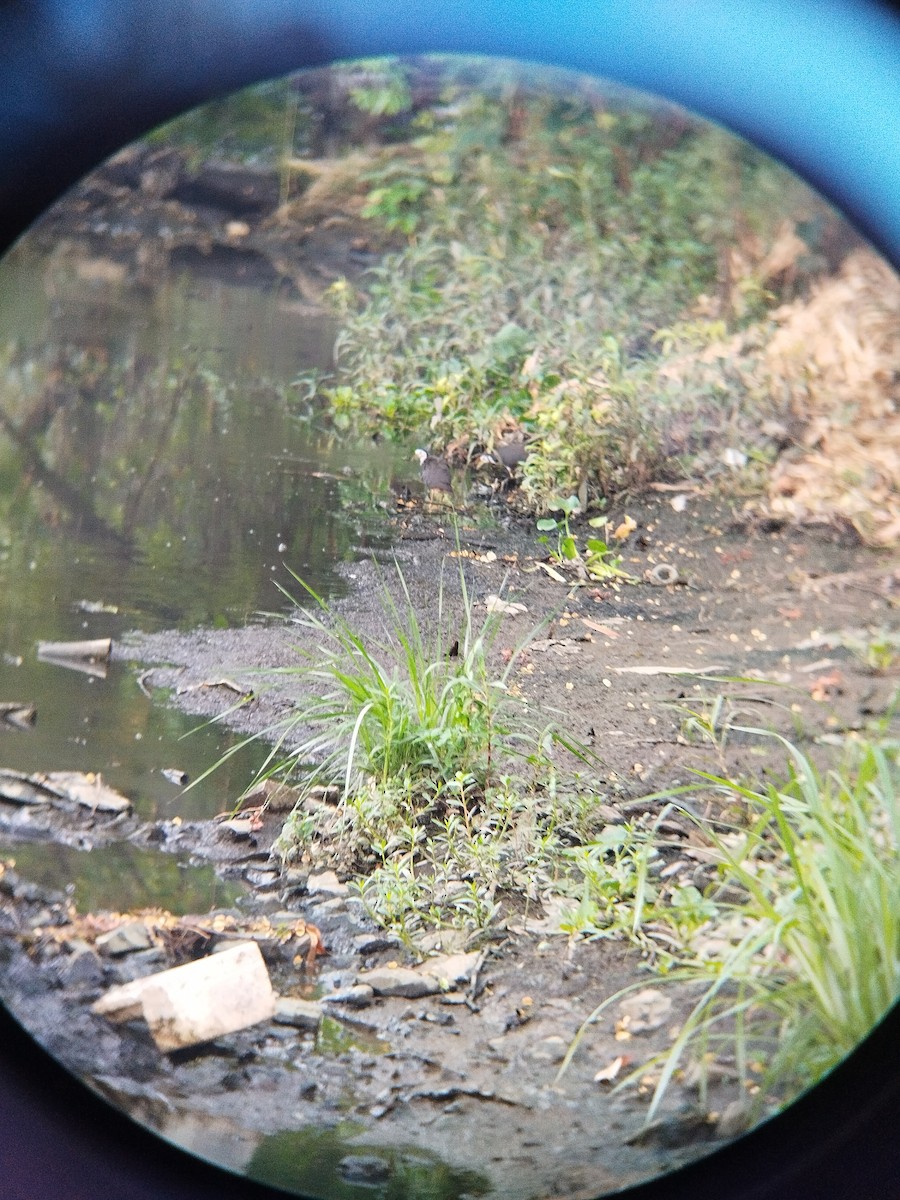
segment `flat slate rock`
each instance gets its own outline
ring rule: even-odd
[[[376,995],[388,997],[398,996],[408,998],[416,998],[438,993],[441,989],[439,980],[432,976],[410,968],[385,966],[362,972],[357,977],[357,983],[368,985]]]
[[[135,919],[98,936],[95,943],[98,950],[105,954],[116,957],[149,949],[153,946],[153,940],[145,923]]]
[[[322,1020],[323,1010],[319,1002],[290,997],[278,996],[275,1001],[274,1021],[280,1024],[289,1025],[308,1030],[317,1030]]]
[[[345,897],[348,893],[349,889],[347,885],[339,881],[336,872],[330,870],[310,875],[307,880],[307,890],[309,894],[329,898]]]
[[[327,1005],[343,1005],[356,1008],[366,1007],[370,1004],[374,995],[374,989],[367,983],[358,983],[354,985],[337,989],[333,992],[321,996],[321,1003]]]

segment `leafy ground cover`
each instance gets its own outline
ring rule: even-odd
[[[849,238],[832,212],[788,172],[743,143],[670,107],[635,106],[634,98],[564,77],[549,94],[524,77],[484,68],[475,86],[447,69],[439,104],[418,113],[402,141],[379,148],[367,180],[363,217],[404,239],[355,285],[339,279],[327,294],[340,320],[337,378],[319,380],[319,396],[339,427],[366,425],[383,436],[425,436],[463,462],[514,429],[530,438],[531,450],[516,500],[538,514],[574,494],[585,511],[651,481],[720,474],[729,455],[745,464],[744,488],[766,494],[769,467],[795,438],[810,449],[820,445],[825,426],[848,427],[834,392],[837,378],[847,393],[864,382],[874,422],[888,415],[898,289],[895,277],[864,255],[846,267],[840,287],[827,286],[829,241]],[[835,435],[825,453],[838,461],[827,509],[857,521],[863,532],[889,541],[897,474],[896,445],[849,468]],[[772,487],[780,505],[808,515],[798,478],[821,477],[821,451],[815,464],[786,466]],[[843,340],[812,336],[840,306],[846,314]],[[875,516],[866,513],[869,486],[879,489]],[[811,373],[801,367],[801,348],[819,364]]]
[[[650,1090],[652,1120],[669,1087],[691,1072],[705,1082],[723,1060],[731,1061],[759,1116],[793,1097],[841,1059],[889,1006],[898,989],[898,744],[889,731],[897,701],[893,662],[861,652],[861,644],[883,645],[875,624],[868,635],[814,637],[800,654],[788,631],[810,615],[768,589],[758,555],[783,572],[783,547],[771,536],[752,553],[756,572],[707,583],[699,601],[688,598],[710,563],[660,590],[638,552],[623,547],[621,577],[597,589],[564,557],[528,585],[528,558],[502,565],[494,552],[452,550],[430,582],[440,600],[429,608],[402,570],[388,570],[375,590],[374,625],[320,609],[299,617],[308,663],[281,670],[297,694],[286,718],[264,735],[279,742],[268,773],[291,777],[301,791],[275,849],[293,869],[337,869],[370,915],[418,957],[434,938],[457,937],[471,949],[530,924],[575,943],[630,942],[662,985],[695,997],[666,1049],[637,1062],[629,1081]],[[884,691],[881,713],[843,726],[832,703],[846,697],[849,664]],[[708,639],[685,634],[709,608],[738,600],[739,621],[722,612],[711,641],[726,657],[710,664]],[[604,997],[569,1046],[574,1055],[584,1032],[649,980],[641,969],[630,986]],[[806,674],[806,659],[824,644],[842,647],[842,667]],[[655,521],[641,511],[629,530],[646,529],[661,548],[659,510]],[[335,785],[340,802],[322,803],[322,785]],[[648,753],[651,762],[623,758],[623,735],[633,754]],[[720,544],[706,549],[714,565],[728,554]],[[681,544],[682,569],[698,552]],[[707,523],[706,541],[722,532]]]

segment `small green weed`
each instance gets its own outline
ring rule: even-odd
[[[551,545],[548,533],[556,534],[556,543],[553,553],[559,562],[572,562],[579,557],[576,539],[570,529],[569,518],[582,510],[578,497],[573,495],[561,501],[554,501],[547,505],[549,511],[561,513],[560,518],[546,517],[538,520],[536,526],[542,535],[539,540],[546,545]]]
[[[872,672],[878,674],[889,672],[900,662],[900,631],[881,628],[841,633],[839,642],[848,649]]]
[[[582,507],[578,497],[573,495],[561,501],[555,501],[548,504],[549,512],[560,512],[560,517],[545,517],[538,520],[535,526],[541,534],[539,541],[551,548],[551,558],[560,564],[574,567],[584,575],[594,580],[617,580],[634,582],[633,578],[621,568],[622,556],[618,554],[602,539],[595,537],[585,538],[583,552],[579,548],[578,541],[570,526],[570,518],[580,512]],[[605,515],[588,520],[588,525],[595,528],[604,527],[609,521]],[[554,532],[556,536],[555,547],[548,536]],[[632,520],[630,529],[635,528]]]
[[[758,1085],[760,1102],[783,1104],[820,1078],[850,1052],[892,1006],[900,992],[900,751],[898,742],[848,742],[840,765],[823,773],[785,739],[778,737],[788,754],[791,770],[785,783],[756,788],[714,775],[703,775],[712,790],[746,805],[747,825],[728,833],[712,828],[684,808],[718,850],[720,880],[706,895],[682,886],[667,905],[655,905],[654,923],[666,923],[674,936],[659,961],[666,980],[704,988],[668,1053],[659,1060],[661,1071],[647,1118],[652,1119],[674,1075],[693,1048],[727,1049],[736,1054],[743,1083],[748,1084],[747,1064],[751,1054],[765,1064]],[[726,887],[747,896],[744,903],[726,903],[718,899]],[[583,1025],[582,1030],[619,998],[622,992],[602,1002]],[[559,1073],[565,1070],[579,1038],[575,1040]],[[777,737],[755,728],[741,732]]]
[[[322,775],[334,775],[339,768],[346,794],[357,793],[370,778],[383,788],[396,779],[421,780],[439,792],[460,777],[486,787],[499,745],[508,745],[513,732],[506,716],[515,703],[508,694],[507,681],[519,655],[514,653],[496,674],[489,665],[489,653],[501,619],[490,612],[478,626],[461,566],[462,614],[457,620],[446,612],[447,598],[442,580],[437,600],[436,628],[429,634],[419,621],[404,577],[398,566],[399,603],[386,585],[381,592],[390,634],[380,646],[368,641],[332,612],[325,601],[299,577],[293,576],[325,616],[307,611],[298,622],[316,634],[319,645],[308,666],[298,668],[310,686],[311,698],[297,706],[288,721],[295,727],[312,727],[316,731],[294,748],[293,759],[298,764],[317,761]]]
[[[433,629],[423,629],[401,570],[397,570],[399,601],[385,584],[381,595],[388,630],[377,646],[333,613],[316,593],[298,580],[319,609],[298,619],[317,636],[314,659],[297,670],[311,697],[298,703],[280,730],[264,774],[341,782],[343,797],[339,805],[306,805],[303,797],[283,827],[277,848],[289,860],[337,867],[347,874],[370,915],[409,942],[422,927],[447,924],[476,932],[493,922],[500,908],[499,891],[537,897],[539,887],[550,888],[563,868],[562,850],[578,838],[597,834],[599,818],[579,790],[560,788],[553,754],[558,746],[583,756],[549,725],[532,726],[524,704],[510,691],[509,676],[528,639],[503,661],[490,653],[501,616],[489,613],[479,622],[460,559],[460,604],[451,605],[441,584]],[[307,733],[285,753],[294,730]]]

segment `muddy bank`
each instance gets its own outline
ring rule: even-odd
[[[90,1013],[90,1004],[109,987],[179,962],[175,945],[100,943],[74,917],[65,895],[36,888],[8,868],[0,880],[1,948],[5,1003],[57,1059],[143,1122],[190,1148],[255,1175],[253,1155],[264,1151],[266,1136],[305,1132],[311,1152],[318,1140],[340,1139],[345,1157],[370,1152],[389,1171],[398,1147],[411,1147],[469,1182],[457,1192],[506,1196],[594,1194],[645,1178],[689,1158],[717,1132],[697,1106],[673,1116],[645,1145],[626,1145],[626,1138],[640,1138],[644,1105],[633,1097],[610,1100],[592,1075],[621,1051],[612,1029],[591,1032],[561,1087],[554,1080],[564,1049],[601,990],[625,984],[635,969],[634,955],[607,943],[571,947],[561,938],[506,930],[497,942],[485,944],[457,986],[417,997],[399,963],[414,961],[395,940],[372,927],[346,889],[332,881],[259,881],[233,916],[239,929],[257,928],[264,915],[274,927],[314,920],[330,952],[311,968],[296,939],[259,938],[273,983],[282,997],[314,998],[301,1017],[269,1022],[175,1056],[160,1055],[139,1020],[120,1027]],[[390,996],[384,978],[376,991],[360,980],[375,979],[379,968],[412,996]],[[210,855],[214,840],[186,830],[180,844]],[[642,1037],[642,1053],[665,1046],[666,1030],[659,1025]],[[458,941],[453,934],[431,940],[430,953],[461,953]],[[254,854],[261,857],[277,821],[257,833]],[[225,835],[223,869],[237,869]],[[315,1180],[327,1195],[335,1179]]]
[[[89,1006],[108,986],[172,965],[172,948],[155,944],[114,955],[66,929],[73,919],[66,895],[46,893],[8,869],[0,881],[4,998],[13,1012],[59,1059],[146,1123],[197,1151],[264,1179],[312,1187],[277,1173],[284,1154],[308,1158],[327,1141],[330,1183],[428,1170],[449,1172],[448,1195],[586,1196],[627,1186],[683,1163],[739,1128],[748,1115],[733,1062],[721,1057],[703,1095],[688,1071],[665,1100],[661,1124],[643,1131],[650,1088],[609,1094],[609,1081],[666,1049],[692,998],[671,988],[656,1017],[631,1028],[616,1004],[587,1032],[565,1076],[556,1077],[570,1040],[596,1005],[646,973],[638,952],[615,942],[571,940],[558,934],[558,913],[510,902],[487,936],[450,931],[422,933],[412,948],[375,926],[347,882],[312,864],[271,853],[292,797],[251,797],[237,821],[229,819],[238,797],[222,795],[222,821],[140,823],[133,815],[36,811],[0,804],[4,836],[97,845],[120,839],[207,863],[248,888],[234,910],[231,937],[264,919],[274,926],[305,922],[320,932],[327,954],[312,961],[296,939],[260,938],[273,983],[281,997],[312,1001],[303,1025],[268,1022],[177,1057],[160,1055],[139,1022],[118,1028],[91,1014]],[[505,617],[494,651],[501,659],[528,631],[545,622],[518,668],[514,684],[528,704],[592,747],[601,761],[604,812],[612,823],[640,814],[646,793],[686,782],[691,768],[781,778],[785,762],[777,744],[741,733],[743,724],[778,729],[814,755],[828,754],[828,739],[885,718],[897,686],[896,667],[875,672],[858,649],[860,629],[889,627],[900,589],[898,563],[838,531],[755,525],[728,506],[696,495],[677,513],[665,495],[627,508],[636,523],[621,564],[638,583],[604,585],[554,578],[530,527],[510,522],[483,532],[462,524],[459,558],[450,528],[433,515],[398,513],[396,555],[417,611],[431,613],[441,581],[451,605],[461,563],[476,609],[496,594],[525,608]],[[297,646],[315,647],[305,627],[288,618],[235,630],[133,635],[114,649],[166,703],[258,733],[289,712],[304,685],[298,676],[268,673],[297,663]],[[385,633],[379,587],[397,587],[393,563],[355,563],[340,614],[370,638]],[[673,877],[705,883],[703,856],[693,853],[688,829],[675,830],[659,865]],[[430,992],[407,975],[451,954],[465,956],[461,976]],[[690,721],[715,710],[729,721]]]
[[[361,158],[295,164],[291,205],[282,203],[277,170],[215,160],[194,166],[184,151],[138,143],[119,152],[91,174],[49,210],[32,229],[31,239],[61,258],[76,251],[77,269],[85,282],[129,283],[135,287],[155,288],[170,270],[186,269],[198,276],[278,290],[287,298],[316,307],[325,289],[338,278],[354,279],[374,263],[391,241],[359,217],[365,200],[360,180],[371,161]]]
[[[64,932],[71,915],[64,897],[35,890],[8,869],[0,881],[4,998],[9,1008],[61,1062],[150,1127],[232,1167],[265,1177],[264,1167],[254,1168],[254,1154],[265,1156],[266,1136],[306,1133],[308,1153],[337,1136],[343,1148],[333,1167],[339,1179],[344,1158],[368,1154],[389,1174],[409,1147],[467,1183],[453,1192],[518,1197],[549,1194],[592,1195],[654,1175],[692,1157],[717,1131],[696,1103],[672,1116],[642,1144],[627,1144],[640,1136],[645,1105],[631,1096],[610,1100],[592,1075],[622,1052],[612,1030],[599,1029],[586,1039],[562,1086],[553,1082],[563,1053],[598,990],[626,983],[635,966],[623,948],[602,944],[568,947],[563,939],[508,933],[499,944],[484,948],[469,979],[442,993],[411,997],[369,993],[357,982],[381,969],[411,991],[398,962],[409,958],[393,940],[370,927],[352,900],[341,894],[290,899],[256,897],[240,909],[239,921],[269,909],[272,922],[314,916],[331,951],[316,971],[298,970],[291,943],[262,943],[272,980],[282,997],[321,996],[319,1021],[309,1016],[259,1025],[189,1052],[167,1057],[157,1051],[140,1021],[117,1027],[90,1013],[90,1005],[107,987],[163,968],[172,958],[158,946],[113,953]],[[641,1036],[641,1052],[663,1048],[667,1031],[660,1027]],[[336,1179],[319,1178],[315,1187],[328,1196]],[[433,950],[454,950],[451,938]]]
[[[626,505],[637,526],[624,549],[622,565],[635,583],[583,583],[560,567],[564,583],[546,573],[547,555],[528,521],[509,521],[490,531],[461,527],[459,559],[451,526],[431,517],[397,518],[394,557],[426,626],[441,587],[448,604],[458,594],[460,561],[478,615],[491,594],[522,605],[522,611],[505,616],[495,649],[498,661],[533,631],[539,630],[516,675],[516,685],[527,701],[592,747],[605,765],[606,778],[628,799],[674,783],[691,767],[726,766],[735,775],[752,772],[781,754],[724,731],[719,747],[685,726],[691,704],[701,708],[715,695],[727,699],[732,724],[769,727],[813,748],[818,736],[855,730],[887,711],[897,685],[896,662],[881,672],[865,660],[865,641],[891,628],[900,590],[900,558],[862,546],[852,532],[827,525],[803,529],[779,522],[758,522],[734,505],[697,497],[679,514],[663,495]],[[167,689],[171,701],[187,712],[222,718],[249,733],[269,729],[290,710],[304,684],[300,677],[265,672],[299,665],[316,642],[300,622],[290,619],[232,630],[136,635],[114,649],[117,656],[150,666],[142,675],[147,687]],[[334,609],[365,637],[384,640],[390,632],[380,593],[399,591],[394,560],[361,561],[346,569],[352,593]],[[225,717],[243,691],[252,698]]]

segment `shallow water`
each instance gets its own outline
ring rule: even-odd
[[[179,916],[231,906],[244,891],[242,885],[220,879],[210,864],[191,865],[173,855],[143,849],[124,843],[81,850],[65,845],[0,841],[0,858],[14,861],[18,874],[44,887],[68,891],[75,906],[82,913],[101,911],[128,911],[146,906],[148,895],[154,897],[154,903]]]
[[[250,1178],[303,1195],[315,1194],[326,1200],[363,1200],[367,1197],[378,1197],[382,1200],[453,1200],[460,1195],[481,1196],[491,1190],[487,1178],[475,1172],[455,1170],[435,1156],[411,1146],[371,1147],[353,1138],[354,1129],[349,1126],[330,1129],[308,1129],[279,1133],[261,1139],[243,1169]]]
[[[374,499],[386,488],[393,464],[390,451],[337,439],[297,413],[299,373],[330,366],[334,332],[330,318],[290,303],[276,293],[173,271],[152,289],[134,284],[106,260],[63,242],[51,253],[38,252],[26,239],[0,266],[0,700],[35,705],[38,719],[32,731],[0,726],[0,765],[24,771],[73,770],[98,772],[148,819],[207,817],[231,807],[264,756],[256,746],[241,751],[211,777],[185,793],[162,773],[168,768],[199,777],[233,744],[234,736],[217,727],[195,729],[199,722],[151,700],[139,685],[139,671],[115,661],[102,677],[38,660],[37,642],[109,637],[116,640],[131,629],[228,627],[289,606],[277,585],[288,586],[292,569],[327,597],[343,590],[338,564],[385,540]],[[72,860],[80,889],[95,859]]]

